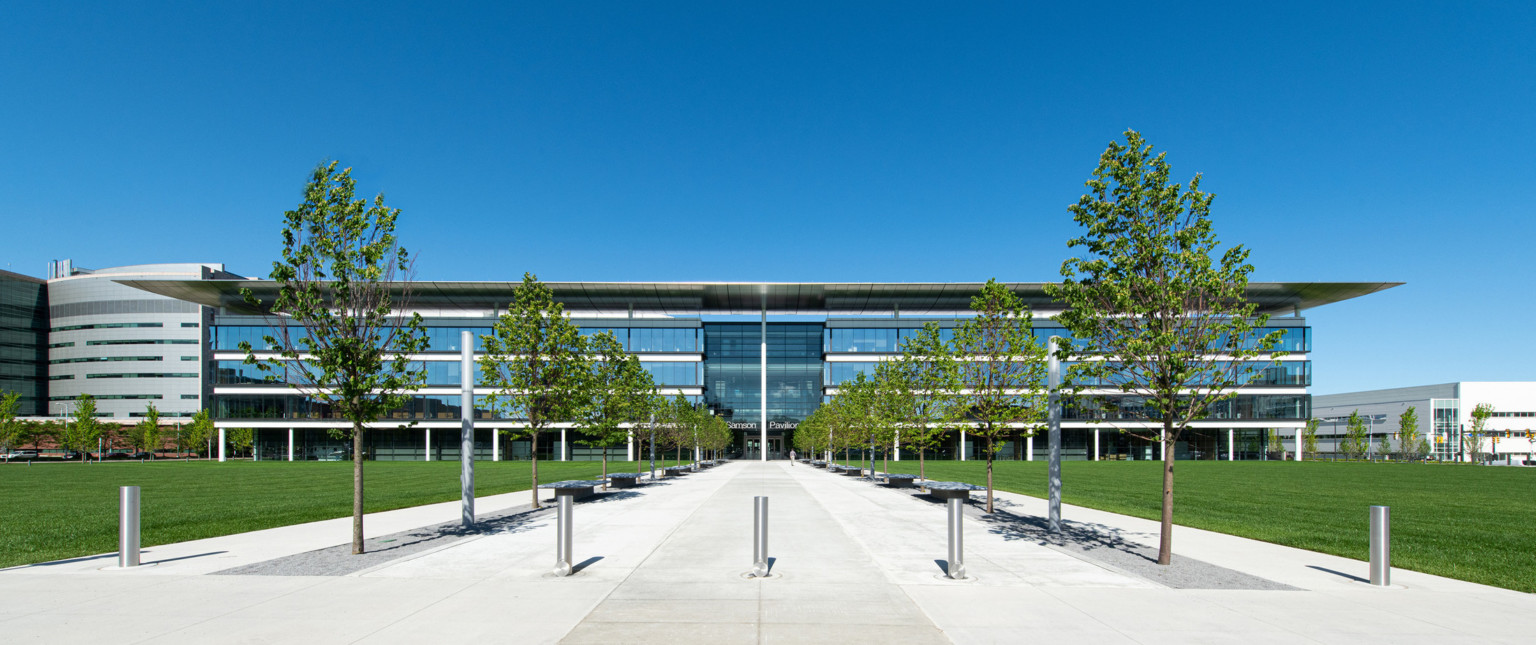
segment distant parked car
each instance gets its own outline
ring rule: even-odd
[[[21,450],[15,450],[0,456],[0,458],[6,461],[17,460],[24,460],[37,459],[39,455],[37,450],[31,450],[23,449]]]

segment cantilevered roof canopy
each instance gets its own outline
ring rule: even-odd
[[[970,299],[979,292],[984,283],[735,283],[713,282],[548,282],[556,297],[572,313],[621,313],[630,311],[677,316],[756,314],[765,306],[771,315],[883,315],[898,311],[909,315],[946,314],[969,309]],[[263,314],[263,308],[246,305],[239,290],[249,288],[260,301],[271,304],[277,293],[277,283],[269,280],[119,280],[120,283],[162,295],[236,313]],[[1340,283],[1332,282],[1249,283],[1247,298],[1259,304],[1260,313],[1283,314],[1362,296],[1404,284],[1399,282]],[[409,286],[412,309],[487,311],[505,308],[520,282],[466,282],[424,281],[395,284],[398,292]],[[1059,308],[1044,292],[1045,283],[1006,283],[1030,307],[1043,310]]]

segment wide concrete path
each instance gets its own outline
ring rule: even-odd
[[[109,556],[0,571],[0,639],[7,643],[406,642],[826,642],[1042,642],[1125,643],[1202,642],[1530,643],[1536,633],[1536,597],[1412,572],[1395,571],[1396,589],[1375,589],[1356,580],[1365,563],[1191,529],[1178,529],[1179,554],[1298,588],[1290,591],[1175,590],[1089,558],[1059,550],[974,519],[966,519],[968,582],[943,579],[944,507],[907,494],[786,462],[734,464],[577,504],[575,552],[581,571],[569,578],[552,578],[554,527],[547,511],[505,530],[474,535],[344,576],[209,575],[216,571],[345,542],[347,526],[307,525],[146,549],[147,568],[113,571]],[[770,496],[774,578],[749,580],[752,497]],[[1153,522],[1068,506],[1065,516],[1130,541],[1155,541]],[[409,528],[452,519],[452,504],[371,515],[369,526]],[[1039,500],[1004,494],[999,503],[1020,514],[1044,512]],[[482,507],[527,500],[483,500]]]

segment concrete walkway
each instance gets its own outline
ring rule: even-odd
[[[114,571],[112,555],[0,571],[0,633],[6,642],[336,642],[679,642],[1021,642],[1155,643],[1170,642],[1528,643],[1536,638],[1536,596],[1398,570],[1391,590],[1362,584],[1365,563],[1181,527],[1174,542],[1180,555],[1296,588],[1289,591],[1173,589],[1094,557],[1030,539],[993,520],[966,519],[967,582],[943,579],[944,507],[907,494],[800,465],[751,463],[733,464],[576,504],[576,576],[552,578],[554,529],[550,512],[531,514],[513,529],[474,534],[349,574],[328,576],[212,575],[216,572],[332,546],[348,538],[346,519],[145,549],[146,568]],[[1156,543],[1155,522],[1068,506],[1065,518],[1132,543]],[[752,496],[770,496],[773,577],[758,581],[741,576],[750,569]],[[455,519],[456,503],[370,515],[371,536]],[[1001,493],[1002,508],[1022,515],[1043,514],[1043,501]],[[481,510],[507,509],[527,501],[527,492],[479,500]]]

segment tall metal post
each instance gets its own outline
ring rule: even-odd
[[[140,566],[140,486],[122,486],[120,490],[120,526],[118,566],[123,568]]]
[[[768,575],[770,569],[768,559],[768,496],[755,496],[754,501],[753,567],[753,577],[764,577]]]
[[[768,400],[767,381],[767,353],[766,330],[766,284],[762,293],[762,308],[760,334],[760,377],[761,411],[760,441],[759,445],[760,453],[760,461],[767,461]]]
[[[554,571],[557,576],[569,576],[573,571],[572,555],[573,551],[573,495],[557,495],[557,560]]]
[[[1048,340],[1048,430],[1049,452],[1048,478],[1049,486],[1049,531],[1053,533],[1061,533],[1061,407],[1059,391],[1061,383],[1061,366],[1056,352],[1060,340],[1058,336],[1051,336]]]
[[[649,448],[650,474],[651,480],[655,481],[655,424],[654,411],[650,416],[650,435]]]
[[[948,514],[948,532],[947,574],[949,578],[959,580],[965,577],[963,557],[963,499],[956,497],[952,497],[947,500]]]
[[[1370,506],[1370,532],[1369,553],[1370,557],[1369,574],[1370,584],[1377,586],[1389,586],[1391,569],[1390,518],[1390,508],[1386,506]]]
[[[474,364],[472,335],[470,331],[461,331],[461,447],[460,451],[461,473],[461,522],[464,527],[474,526],[475,518],[474,504],[475,498],[474,463],[473,459],[474,445],[473,395],[474,377]]]

